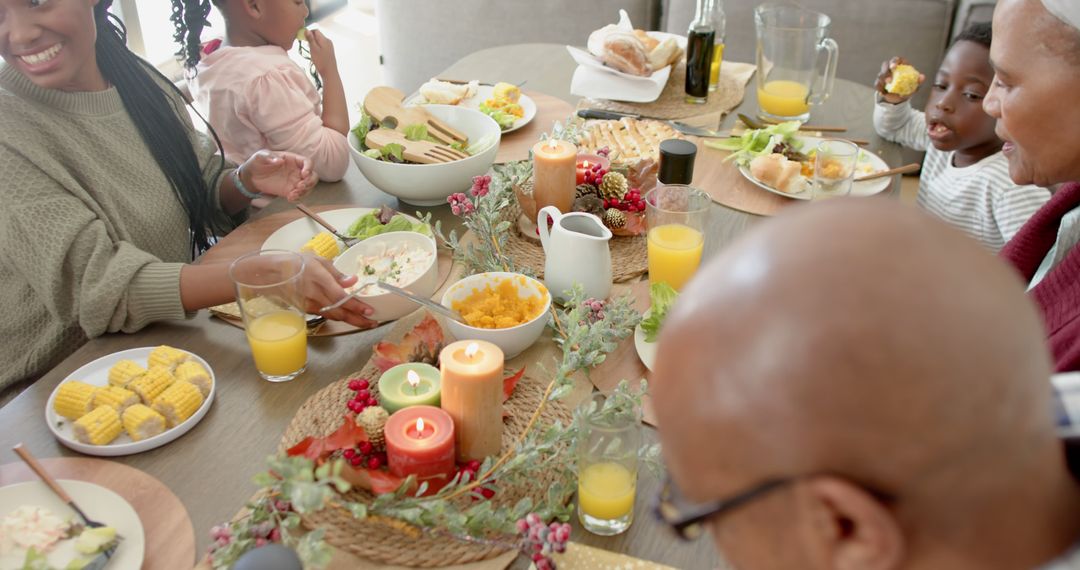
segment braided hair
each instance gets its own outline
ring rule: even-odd
[[[211,191],[189,136],[189,132],[179,114],[183,109],[177,108],[167,95],[161,84],[167,85],[181,97],[180,91],[163,75],[128,49],[126,43],[126,29],[120,19],[108,11],[114,0],[100,0],[94,8],[97,35],[95,50],[97,63],[104,78],[115,87],[128,114],[186,212],[189,223],[193,256],[209,247],[220,229],[215,221],[213,200],[216,193]],[[224,168],[224,158],[221,158],[211,179],[214,187]],[[216,134],[209,129],[220,151],[221,146]]]
[[[171,19],[175,28],[173,36],[174,40],[180,47],[176,54],[189,74],[193,76],[196,72],[196,67],[201,58],[202,52],[201,35],[204,28],[210,26],[208,18],[212,4],[220,9],[220,3],[224,0],[171,0],[172,6]],[[322,91],[322,81],[311,59],[310,49],[301,41],[298,48],[300,56],[309,62],[309,73],[318,91]]]

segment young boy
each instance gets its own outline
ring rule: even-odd
[[[1003,143],[995,134],[996,121],[982,110],[982,102],[994,78],[994,72],[989,62],[991,27],[989,23],[972,25],[957,37],[938,71],[924,113],[912,109],[907,97],[889,93],[885,89],[895,67],[906,62],[898,57],[884,64],[876,83],[878,103],[874,113],[874,127],[880,136],[916,150],[926,150],[917,200],[919,206],[969,234],[994,252],[998,251],[1050,197],[1048,190],[1033,186],[1018,186],[1010,179],[1007,160],[1000,151]]]

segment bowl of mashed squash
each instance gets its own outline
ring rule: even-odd
[[[535,343],[543,332],[548,320],[551,304],[551,297],[545,286],[541,282],[521,274],[502,272],[488,272],[469,276],[451,285],[443,295],[442,304],[458,312],[465,323],[447,320],[447,327],[454,338],[485,340],[499,346],[507,359],[518,355]]]

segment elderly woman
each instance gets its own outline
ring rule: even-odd
[[[984,109],[998,120],[997,133],[1004,142],[1003,151],[1009,161],[1010,175],[1016,183],[1049,187],[1060,185],[1051,200],[1037,212],[1001,252],[1001,256],[1011,262],[1029,284],[1029,294],[1041,308],[1058,371],[1080,370],[1080,247],[1080,182],[1080,95],[1080,3],[1076,0],[1001,0],[995,11],[991,58],[997,76],[984,102]]]
[[[154,321],[183,318],[192,311],[232,300],[234,295],[225,264],[191,264],[194,255],[242,219],[252,198],[263,195],[299,198],[316,182],[309,159],[286,153],[259,153],[237,168],[219,158],[215,142],[193,130],[181,93],[165,78],[127,49],[122,25],[107,12],[113,0],[0,0],[0,163],[3,191],[0,195],[0,343],[0,388],[39,376],[88,339],[110,332],[136,330]],[[304,271],[309,307],[321,307],[343,297],[350,281],[327,265],[311,260]],[[371,327],[366,305],[352,301],[328,316]]]

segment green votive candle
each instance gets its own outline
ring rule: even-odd
[[[388,413],[392,414],[404,408],[419,405],[425,405],[439,407],[441,402],[441,374],[439,370],[431,365],[420,363],[408,363],[398,365],[386,371],[379,379],[378,386],[380,404]]]

